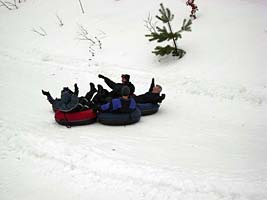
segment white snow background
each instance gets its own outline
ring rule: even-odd
[[[105,200],[109,199],[126,200],[267,200],[267,53],[267,0],[196,0],[199,10],[192,26],[192,32],[185,33],[177,45],[188,52],[181,60],[169,57],[160,59],[151,53],[156,44],[144,36],[148,32],[143,23],[150,13],[153,17],[157,14],[161,2],[172,11],[175,16],[172,26],[174,30],[179,30],[184,18],[188,17],[191,9],[185,5],[185,0],[87,0],[82,0],[86,14],[82,14],[78,1],[54,0],[28,0],[19,4],[19,9],[9,10],[1,5],[0,10],[0,200],[45,200],[49,199],[80,200]],[[141,118],[140,122],[134,125],[115,127],[106,126],[96,123],[91,125],[68,128],[59,125],[55,122],[51,106],[41,93],[41,89],[49,90],[53,96],[59,96],[63,86],[73,87],[76,82],[80,89],[80,96],[89,91],[89,82],[104,85],[103,81],[96,76],[100,73],[118,82],[122,73],[129,73],[136,88],[136,95],[146,92],[153,76],[157,83],[162,85],[166,98],[157,114]],[[97,44],[92,47],[96,53],[93,58],[89,51],[90,41],[80,40],[81,26],[87,29],[89,38],[98,37],[103,45],[101,50]],[[40,31],[45,30],[47,36],[41,36],[32,30]],[[62,19],[64,26],[59,26],[57,15]]]

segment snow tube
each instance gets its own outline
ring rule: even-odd
[[[142,103],[138,103],[137,106],[140,109],[142,116],[149,115],[156,113],[159,109],[160,105],[158,104],[146,103],[140,104]]]
[[[65,113],[58,110],[55,114],[55,121],[61,125],[71,126],[84,125],[90,124],[96,121],[97,117],[96,113],[91,109],[88,109],[88,110],[77,112],[69,113]]]
[[[130,113],[111,113],[105,112],[101,113],[101,111],[98,115],[98,121],[103,124],[108,125],[126,125],[135,123],[139,121],[141,117],[141,111],[137,108],[136,110]]]

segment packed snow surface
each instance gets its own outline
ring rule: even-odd
[[[263,0],[215,0],[195,1],[199,8],[197,19],[193,21],[192,32],[182,34],[183,38],[178,40],[178,46],[188,52],[181,60],[169,57],[160,58],[150,53],[157,44],[149,41],[144,35],[148,33],[144,25],[149,13],[152,17],[157,14],[161,2],[172,11],[175,16],[172,25],[174,30],[178,30],[184,18],[189,16],[190,8],[186,6],[185,0],[98,0],[82,1],[85,13],[81,12],[79,1],[47,0],[29,0],[18,3],[18,9],[9,10],[0,3],[0,196],[0,200],[45,200],[50,199],[79,200],[178,200],[267,200],[267,61],[266,57],[267,41],[267,2]],[[96,75],[103,74],[118,82],[122,73],[131,74],[131,82],[135,84],[137,95],[146,92],[153,77],[163,88],[166,98],[157,114],[141,118],[140,122],[134,125],[115,127],[105,126],[97,123],[86,126],[68,128],[56,124],[51,106],[41,93],[41,89],[49,90],[54,97],[59,96],[63,86],[73,87],[74,83],[78,84],[81,96],[89,90],[89,83],[104,84]],[[84,29],[89,38],[94,40],[96,44],[84,39]],[[60,26],[59,18],[64,23]]]

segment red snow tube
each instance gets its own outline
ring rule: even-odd
[[[77,112],[69,113],[65,113],[60,111],[56,111],[55,116],[55,118],[56,122],[62,125],[71,126],[85,125],[90,124],[95,122],[97,117],[96,113],[91,109],[88,109],[88,110]]]

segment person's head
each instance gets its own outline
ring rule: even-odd
[[[121,80],[124,85],[126,83],[129,82],[130,78],[130,75],[126,74],[122,74],[121,77],[122,79]]]
[[[123,86],[121,90],[121,96],[124,98],[128,98],[130,94],[130,88],[127,86]]]
[[[61,92],[61,93],[65,92],[74,93],[67,87],[63,87],[63,88]]]
[[[155,85],[152,90],[152,93],[158,94],[162,91],[162,87],[159,85]]]

